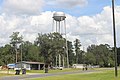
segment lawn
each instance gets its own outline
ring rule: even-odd
[[[5,76],[11,76],[12,74],[0,73],[0,77]]]
[[[9,73],[8,70],[0,70],[0,77],[3,76],[8,76],[15,75],[15,70],[9,70]],[[64,72],[68,72],[73,71],[71,72],[76,71],[80,70],[81,69],[76,69],[68,68],[70,69],[57,70],[49,70],[49,73],[53,73]],[[27,72],[27,74],[31,73],[35,73],[44,74],[44,70],[27,70],[26,74]],[[20,73],[21,75],[21,72]]]
[[[11,70],[10,71],[6,70],[0,70],[0,77],[3,76],[8,76],[15,75],[12,73],[15,73],[15,71]]]
[[[118,78],[115,78],[114,75],[114,71],[106,69],[98,69],[100,68],[94,70],[98,70],[102,71],[98,73],[98,72],[93,73],[89,73],[85,74],[86,73],[80,74],[72,74],[66,75],[54,76],[41,78],[31,79],[32,80],[120,80],[120,69],[118,75],[119,75]],[[79,69],[65,69],[61,70],[49,70],[49,73],[53,73],[64,72],[70,72],[81,70]],[[37,73],[44,74],[44,70],[29,70],[31,71],[27,71],[27,73]],[[0,73],[0,77],[3,76],[12,76],[15,74]],[[12,69],[11,72],[13,71],[14,72]]]
[[[66,69],[60,70],[50,70],[47,72],[52,73],[65,72],[71,72],[80,70],[82,69],[76,69],[70,68],[68,69],[67,67]],[[29,70],[31,71],[27,71],[27,73],[44,73],[44,70]]]
[[[83,74],[71,74],[67,75],[55,76],[48,77],[42,78],[30,79],[33,80],[120,80],[120,70],[118,74],[119,75],[118,78],[115,78],[114,75],[114,71],[102,71],[104,72],[97,73]]]

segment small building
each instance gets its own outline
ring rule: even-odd
[[[31,70],[40,70],[44,69],[44,63],[38,62],[34,62],[22,61],[23,62],[18,62],[15,64],[15,68],[13,69],[18,70],[20,70],[22,67],[22,69]]]

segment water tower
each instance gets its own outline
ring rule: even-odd
[[[62,12],[56,12],[53,14],[53,31],[58,32],[58,33],[65,35],[65,38],[67,38],[67,36],[66,36],[66,21],[65,21],[66,16],[65,16],[65,13]],[[67,54],[67,65],[69,69],[69,59],[68,59],[68,47],[67,47],[67,40],[66,40],[66,48],[65,49],[66,49],[66,54]],[[59,53],[59,68],[61,64],[61,57]],[[56,56],[56,65],[57,65],[57,56]],[[63,67],[64,67],[64,61],[63,61]],[[54,25],[56,25],[55,27]],[[63,26],[62,23],[63,23]],[[62,30],[64,30],[62,31]],[[54,23],[55,22],[55,23]],[[64,60],[64,59],[63,60]]]

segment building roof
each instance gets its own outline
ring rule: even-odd
[[[25,61],[21,61],[23,62],[22,63],[31,64],[45,64],[42,62],[33,62]],[[21,62],[18,62],[15,64],[20,63],[21,63]]]

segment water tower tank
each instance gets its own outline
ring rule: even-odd
[[[53,15],[54,20],[57,21],[61,21],[65,20],[66,16],[65,17],[65,13],[61,12],[55,12]]]

